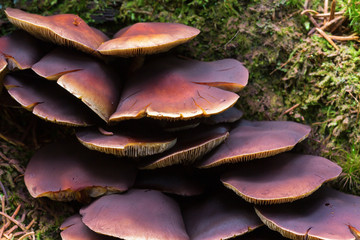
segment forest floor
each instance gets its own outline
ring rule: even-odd
[[[344,191],[360,195],[360,115],[360,70],[360,44],[357,40],[347,41],[335,41],[338,50],[316,31],[309,35],[314,26],[308,15],[302,13],[305,9],[303,4],[308,3],[307,8],[321,13],[326,12],[322,1],[282,0],[222,1],[202,0],[176,1],[164,0],[108,1],[58,0],[26,1],[4,1],[0,5],[0,35],[10,33],[14,28],[5,18],[3,11],[7,6],[20,8],[27,11],[47,15],[61,13],[76,13],[91,25],[100,29],[110,37],[119,29],[136,22],[150,21],[173,22],[183,23],[201,29],[201,34],[191,42],[174,50],[178,54],[204,61],[232,58],[238,59],[249,69],[250,75],[249,84],[242,92],[237,106],[243,110],[247,119],[268,120],[291,120],[310,125],[313,130],[308,140],[299,146],[297,150],[326,157],[343,167],[343,174],[333,185]],[[5,229],[9,231],[13,225],[19,226],[12,233],[18,232],[18,238],[27,234],[36,236],[36,239],[60,239],[58,227],[65,218],[75,212],[79,206],[75,203],[54,203],[46,199],[32,199],[24,186],[23,175],[27,162],[37,148],[53,140],[71,134],[71,130],[44,122],[23,109],[11,107],[2,101],[0,108],[0,194],[2,205],[1,212],[17,220]],[[349,36],[354,33],[350,20],[345,19],[334,35]],[[337,1],[336,12],[345,11],[345,17],[348,8],[347,1]]]

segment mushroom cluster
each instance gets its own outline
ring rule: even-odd
[[[277,121],[250,121],[241,119],[243,113],[234,107],[239,97],[236,93],[246,86],[249,72],[238,60],[230,59],[206,62],[176,57],[165,52],[194,38],[200,31],[194,28],[174,23],[140,23],[121,29],[111,40],[100,31],[89,26],[77,15],[65,14],[45,17],[9,8],[5,12],[10,22],[22,29],[0,39],[0,83],[17,102],[37,116],[45,120],[76,127],[76,137],[42,147],[29,161],[24,177],[26,185],[32,197],[46,197],[60,201],[78,201],[84,204],[78,214],[67,219],[61,226],[62,240],[89,239],[177,239],[192,240],[229,239],[237,236],[241,239],[309,239],[354,240],[360,238],[360,198],[342,193],[323,185],[339,176],[342,168],[325,158],[288,152],[309,135],[310,127],[295,122]]]

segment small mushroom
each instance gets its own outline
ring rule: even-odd
[[[139,126],[135,123],[130,125],[129,124],[122,127],[117,126],[112,129],[115,129],[107,133],[101,132],[99,128],[83,129],[78,130],[76,134],[79,141],[85,146],[90,149],[120,156],[137,157],[146,156],[156,154],[166,151],[175,145],[176,141],[176,137],[173,137],[157,129],[145,129]]]
[[[60,230],[62,230],[61,235],[62,240],[85,240],[83,239],[90,240],[115,240],[118,238],[114,238],[96,233],[90,230],[81,220],[81,216],[78,214],[68,218],[64,221],[60,227]]]
[[[37,116],[45,120],[65,125],[76,126],[86,126],[95,124],[99,120],[95,114],[77,99],[69,94],[68,92],[52,83],[27,72],[22,71],[22,72],[7,75],[4,80],[4,85],[8,91],[9,94],[19,103],[28,110],[33,112]]]
[[[187,200],[182,208],[184,220],[190,239],[195,240],[207,240],[230,239],[242,235],[263,225],[259,218],[256,215],[252,206],[241,199],[240,199],[235,195],[228,192],[218,192],[208,195],[200,196],[197,198]]]
[[[320,157],[308,155],[302,155],[290,153],[284,153],[268,158],[255,160],[250,162],[242,163],[232,167],[222,175],[221,180],[225,186],[231,189],[250,203],[259,204],[269,204],[291,202],[309,195],[316,191],[324,183],[332,180],[338,177],[342,171],[341,167],[327,159]]]
[[[95,31],[84,22],[79,16],[71,14],[62,14],[50,16],[44,16],[28,13],[18,9],[6,8],[5,13],[11,23],[35,36],[35,37],[58,44],[76,48],[87,53],[99,56],[98,52],[96,50],[100,45],[100,44],[109,38],[99,31]]]
[[[159,155],[155,155],[144,160],[140,159],[140,168],[145,169],[152,169],[164,167],[174,165],[180,164],[185,165],[189,165],[193,164],[196,160],[203,156],[222,143],[229,135],[228,128],[223,126],[217,126],[213,127],[201,127],[182,132],[177,133],[177,143],[174,147],[169,150]]]
[[[217,83],[221,76],[221,81],[226,83],[234,80],[233,73],[237,72],[236,68],[226,69],[216,72],[214,68],[215,63],[211,63],[195,61],[188,61],[169,58],[151,61],[132,75],[126,83],[118,106],[115,112],[110,118],[110,122],[147,117],[158,119],[163,119],[182,120],[217,114],[226,110],[234,105],[238,98],[237,94],[214,87],[208,86],[212,83]],[[200,83],[200,79],[207,79]]]
[[[122,194],[117,194],[104,196],[95,201],[88,206],[81,209],[82,221],[92,230],[98,233],[119,238],[126,240],[135,239],[139,240],[158,239],[189,240],[178,204],[171,198],[159,192],[151,190],[138,190],[134,189]]]
[[[205,158],[199,165],[200,168],[208,168],[218,166],[227,163],[232,163],[267,157],[291,150],[297,143],[302,141],[307,137],[311,130],[309,126],[303,125],[298,123],[287,121],[253,121],[242,120],[230,131],[230,135],[226,142],[223,144],[209,156]]]
[[[121,192],[125,191],[132,186],[135,180],[136,172],[135,166],[127,160],[115,158],[101,153],[90,151],[77,142],[69,141],[65,143],[55,143],[44,147],[37,152],[31,159],[26,169],[24,179],[27,187],[31,195],[36,198],[45,196],[54,200],[65,201],[75,200],[82,201],[87,201],[89,197],[97,197],[107,193]]]
[[[115,71],[98,60],[79,52],[69,49],[57,48],[46,55],[32,67],[32,70],[42,77],[52,80],[56,80],[58,84],[82,101],[105,121],[107,122],[110,116],[115,110],[120,97],[120,89],[121,79]]]
[[[262,206],[256,206],[256,212],[261,219],[269,228],[279,232],[284,236],[291,239],[336,240],[355,240],[359,239],[354,230],[360,231],[360,197],[343,193],[327,187],[323,187],[312,195],[310,197],[286,204]],[[295,188],[298,186],[292,186]]]
[[[143,23],[137,23],[120,30],[115,34],[113,39],[107,41],[101,44],[98,50],[101,54],[125,57],[131,57],[141,55],[153,54],[163,52],[165,52],[174,47],[190,40],[197,36],[200,32],[198,29],[181,24],[175,23],[145,22]]]

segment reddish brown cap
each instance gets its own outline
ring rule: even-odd
[[[167,151],[162,154],[147,158],[141,161],[141,168],[146,169],[152,169],[164,167],[174,165],[180,164],[185,165],[191,165],[198,159],[206,154],[223,142],[229,135],[228,128],[221,126],[217,126],[215,127],[201,127],[182,132],[177,133],[178,139],[177,143],[174,147]]]
[[[139,240],[156,239],[190,240],[186,232],[179,206],[173,199],[159,192],[151,190],[131,190],[126,193],[110,195],[102,197],[86,207],[81,209],[82,221],[92,230],[101,234],[117,237],[123,239],[137,239]]]
[[[4,11],[10,22],[35,36],[35,37],[49,41],[57,44],[74,47],[87,53],[98,55],[96,50],[100,44],[108,39],[103,33],[99,33],[99,31],[95,31],[84,22],[79,16],[71,14],[63,14],[51,16],[42,16],[25,12],[18,9],[8,8]]]
[[[71,141],[64,143],[55,143],[44,147],[37,152],[31,159],[26,169],[24,178],[26,186],[33,197],[41,197],[45,196],[55,200],[67,201],[76,199],[80,201],[85,200],[89,197],[96,197],[108,193],[125,191],[132,186],[135,180],[136,170],[135,166],[127,160],[111,157],[111,156],[91,151],[85,148],[79,143]]]
[[[90,108],[104,120],[108,121],[109,117],[115,110],[120,97],[120,89],[121,79],[115,71],[98,60],[79,52],[69,49],[58,48],[45,56],[31,68],[39,75],[50,80],[57,80],[57,83],[69,92],[81,100]]]
[[[360,197],[342,193],[338,191],[325,187],[323,187],[312,195],[310,197],[287,204],[263,206],[257,206],[256,211],[263,222],[270,228],[281,233],[284,236],[293,239],[309,239],[350,240],[355,240],[359,238],[356,232],[360,230]]]
[[[252,206],[241,199],[234,194],[231,194],[227,192],[219,192],[192,199],[187,201],[182,209],[184,220],[190,239],[195,240],[207,240],[230,239],[242,235],[263,225],[259,218],[256,215]]]
[[[283,154],[264,159],[260,159],[233,166],[231,170],[223,174],[221,180],[225,186],[231,189],[246,200],[252,203],[259,204],[269,204],[291,202],[309,195],[318,189],[323,183],[334,179],[339,176],[342,170],[338,165],[325,158],[308,155],[301,155],[289,153],[283,153]]]
[[[143,129],[138,126],[134,126],[123,128],[119,128],[118,126],[109,131],[94,128],[88,129],[79,129],[76,134],[79,141],[85,146],[90,149],[120,156],[136,157],[145,156],[161,153],[169,149],[175,145],[176,141],[176,137],[173,137],[163,132],[150,129]]]
[[[181,24],[173,23],[146,22],[144,23],[137,23],[122,29],[115,34],[114,38],[101,44],[98,50],[101,54],[118,56],[123,57],[130,57],[140,55],[154,54],[156,53],[165,52],[178,45],[186,42],[192,39],[200,33],[198,29]]]
[[[267,157],[290,150],[299,142],[306,138],[310,132],[311,128],[308,126],[293,122],[287,121],[257,121],[251,122],[246,120],[242,120],[230,131],[230,135],[226,142],[222,145],[212,154],[203,160],[199,165],[200,168],[205,168],[214,167],[226,163],[232,163]]]
[[[79,215],[75,215],[66,219],[60,227],[61,231],[62,229],[61,236],[62,240],[85,240],[83,239],[90,240],[115,240],[118,238],[114,238],[96,233],[90,230],[81,220],[81,216]]]
[[[45,53],[48,48],[44,43],[34,38],[30,35],[25,32],[21,31],[15,31],[9,35],[0,38],[0,77],[6,69],[6,67],[11,71],[17,69],[24,70],[32,67]]]
[[[8,90],[9,94],[19,103],[28,110],[33,112],[37,116],[45,120],[55,122],[61,124],[75,126],[86,126],[95,124],[99,119],[95,114],[77,99],[69,94],[63,89],[53,83],[32,75],[22,73],[7,75],[4,81],[4,85]]]
[[[218,79],[211,78],[212,64],[204,62],[178,60],[170,61],[171,57],[163,59],[153,60],[133,75],[125,85],[120,102],[115,113],[111,116],[110,121],[119,121],[129,119],[141,118],[146,116],[159,119],[191,119],[197,117],[208,116],[220,113],[234,105],[238,98],[238,95],[215,87],[210,87],[207,85],[194,83],[196,79],[208,77],[207,82],[217,81]],[[227,76],[226,71],[223,71],[223,81],[227,81]],[[208,67],[199,67],[199,73],[195,70],[197,65],[204,65]],[[221,74],[214,74],[214,78],[220,76]]]

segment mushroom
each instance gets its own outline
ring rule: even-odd
[[[74,47],[84,52],[98,56],[100,56],[96,50],[102,42],[108,40],[107,36],[98,30],[94,30],[85,23],[79,16],[71,14],[62,14],[50,16],[44,16],[28,13],[18,9],[6,8],[5,13],[11,23],[35,36],[35,37],[52,42],[56,44]]]
[[[45,120],[54,122],[65,125],[76,126],[86,126],[95,124],[97,121],[97,116],[89,109],[77,99],[69,94],[65,90],[60,88],[52,83],[38,77],[33,74],[22,72],[7,75],[4,80],[4,85],[8,91],[8,92],[17,102],[37,116]]]
[[[174,147],[160,155],[156,155],[147,158],[143,160],[139,160],[140,164],[140,168],[145,169],[152,169],[164,167],[174,165],[180,164],[185,165],[189,165],[193,164],[196,160],[203,156],[222,143],[229,135],[228,128],[223,126],[214,126],[212,127],[200,127],[182,132],[177,133],[177,143]]]
[[[88,206],[81,209],[82,221],[92,230],[98,233],[124,239],[124,240],[133,239],[143,240],[148,239],[161,239],[184,240],[190,240],[186,232],[179,206],[173,199],[159,192],[151,190],[136,190],[134,189],[122,194],[116,194],[104,196],[95,201]]]
[[[224,111],[234,105],[239,95],[208,85],[217,84],[221,81],[225,86],[231,85],[242,86],[244,80],[234,76],[238,71],[231,60],[232,68],[223,69],[225,64],[221,63],[222,71],[215,71],[214,68],[218,62],[210,62],[188,61],[170,58],[153,60],[142,68],[135,72],[126,83],[118,106],[115,112],[110,118],[111,122],[147,117],[158,119],[170,119],[175,120],[180,119],[184,120],[198,117],[214,115]],[[236,67],[241,68],[241,64],[238,61]]]
[[[107,122],[110,116],[115,110],[119,100],[121,77],[111,68],[98,60],[79,52],[69,49],[57,48],[46,55],[32,67],[32,70],[42,77],[52,80],[56,80],[59,85],[75,96],[80,99],[91,109],[105,121]]]
[[[259,218],[256,215],[252,206],[229,192],[217,192],[205,195],[185,201],[182,208],[185,225],[191,240],[207,240],[230,239],[242,235],[255,229],[263,225]]]
[[[203,122],[204,123],[209,125],[213,125],[223,123],[233,123],[241,119],[243,115],[243,112],[235,107],[231,107],[223,112],[216,115],[214,115],[204,119]]]
[[[284,236],[293,239],[309,239],[320,240],[324,239],[331,240],[358,240],[360,236],[355,232],[360,230],[360,197],[343,193],[327,187],[323,187],[309,197],[292,203],[278,205],[260,206],[256,206],[256,212],[261,219],[269,228],[279,232]]]
[[[226,163],[232,163],[267,157],[291,150],[298,142],[300,142],[306,138],[311,130],[309,126],[303,125],[298,123],[287,121],[252,121],[242,120],[234,126],[230,133],[228,140],[209,156],[203,159],[203,160],[199,165],[200,168],[208,168],[217,166]]]
[[[90,230],[81,220],[81,216],[78,214],[68,218],[64,221],[60,227],[60,230],[62,230],[61,235],[62,240],[85,240],[83,239],[90,240],[115,240],[118,238],[114,238],[96,233]]]
[[[284,153],[269,158],[259,159],[253,161],[240,164],[232,167],[222,175],[221,180],[225,186],[231,189],[248,202],[256,204],[270,204],[290,202],[308,196],[317,190],[324,183],[332,180],[338,177],[342,171],[341,167],[327,159],[320,157],[308,155],[302,155],[290,153]]]
[[[87,201],[89,197],[97,197],[107,193],[121,192],[125,191],[132,186],[135,180],[136,172],[135,166],[126,159],[118,159],[104,154],[91,151],[85,148],[79,143],[71,141],[64,143],[55,143],[44,147],[37,152],[31,159],[26,169],[24,179],[27,187],[31,195],[36,198],[45,196],[54,200],[67,201],[75,200],[82,201]]]
[[[174,47],[190,40],[197,36],[200,32],[198,29],[181,24],[175,23],[145,22],[143,23],[137,23],[119,30],[114,36],[115,37],[101,44],[98,49],[99,52],[104,55],[108,55],[124,57],[131,57],[141,55],[153,54],[163,52],[165,52]]]
[[[175,145],[176,141],[176,137],[173,137],[157,129],[146,128],[139,126],[135,123],[131,124],[127,124],[124,126],[115,126],[112,131],[101,132],[99,128],[83,129],[78,130],[76,134],[79,141],[85,146],[90,149],[112,154],[119,156],[138,157],[156,154],[166,151]]]

